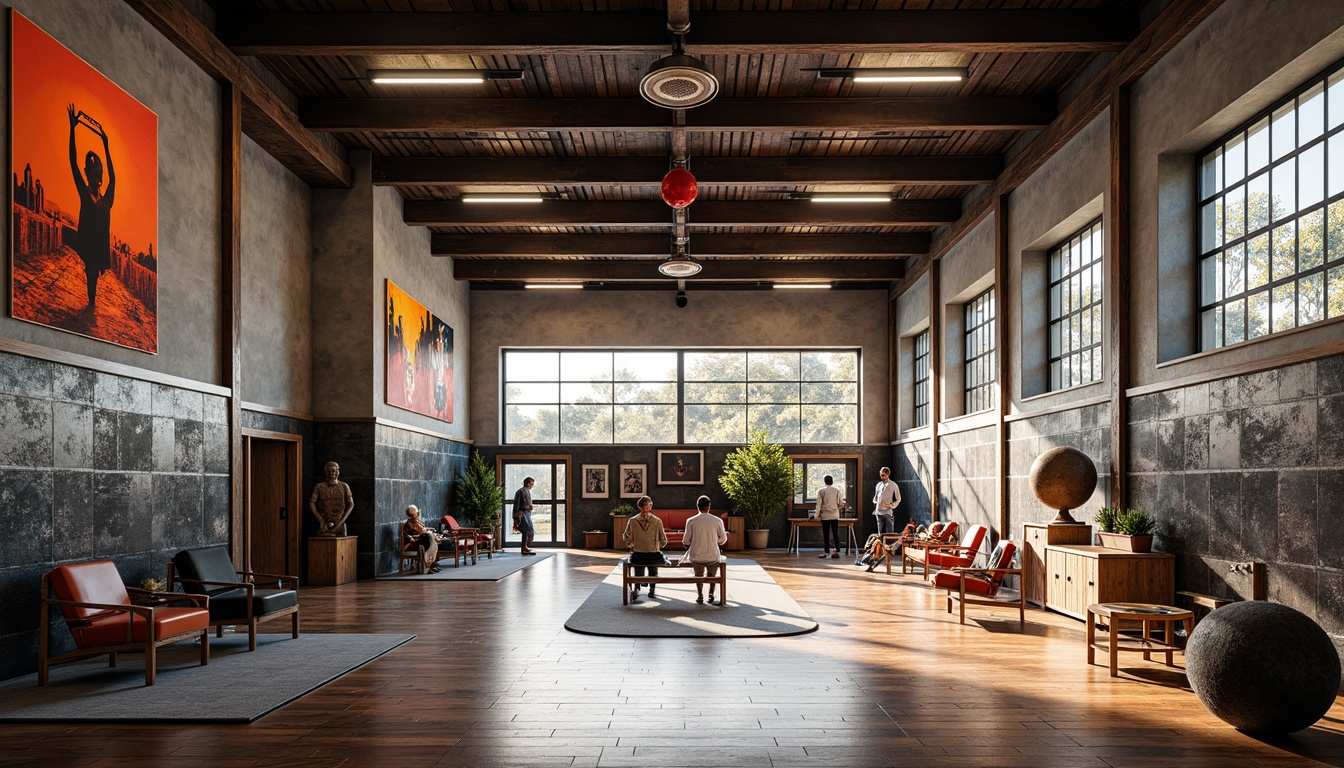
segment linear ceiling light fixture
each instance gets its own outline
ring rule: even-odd
[[[805,198],[815,203],[890,203],[892,199],[890,194],[878,193],[816,193]]]
[[[384,70],[368,70],[368,79],[378,84],[427,85],[480,84],[488,80],[523,80],[523,70],[490,69],[486,70],[458,69],[386,69]]]
[[[833,288],[830,283],[774,283],[772,287],[775,289],[814,290],[820,290]]]
[[[968,72],[967,68],[947,67],[907,67],[905,68],[825,68],[815,69],[818,78],[835,79],[851,79],[857,83],[934,83],[961,82],[967,80]]]
[[[586,286],[582,283],[525,283],[524,288],[532,290],[581,290]]]
[[[541,194],[531,193],[509,194],[505,193],[472,193],[462,195],[462,203],[503,203],[508,204],[541,203],[547,199]]]

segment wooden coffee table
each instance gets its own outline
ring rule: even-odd
[[[1090,605],[1087,610],[1088,665],[1095,664],[1095,652],[1100,649],[1108,653],[1110,677],[1118,676],[1118,652],[1143,652],[1145,660],[1151,661],[1151,653],[1165,653],[1167,666],[1174,666],[1173,653],[1180,649],[1174,643],[1175,623],[1184,621],[1188,637],[1193,630],[1193,612],[1172,606],[1135,603],[1101,603]],[[1142,636],[1137,638],[1118,634],[1120,623],[1126,621],[1139,622],[1142,626]],[[1157,622],[1165,626],[1164,642],[1151,640],[1150,629]],[[1106,617],[1109,628],[1108,636],[1099,640],[1096,636],[1096,627],[1098,619]]]

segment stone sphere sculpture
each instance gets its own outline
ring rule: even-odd
[[[1043,453],[1035,459],[1029,473],[1029,482],[1036,497],[1047,506],[1059,511],[1054,523],[1076,523],[1069,512],[1086,502],[1092,495],[1097,483],[1097,471],[1094,463],[1084,452],[1071,447],[1056,447]]]
[[[1187,676],[1197,697],[1215,715],[1239,730],[1264,735],[1284,735],[1309,727],[1329,711],[1340,683],[1341,663],[1337,652],[1325,631],[1303,613],[1281,604],[1256,601],[1233,603],[1217,609],[1201,620],[1189,639],[1186,652]]]

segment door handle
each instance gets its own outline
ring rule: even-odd
[[[279,519],[283,520],[287,520],[287,507],[279,507]]]

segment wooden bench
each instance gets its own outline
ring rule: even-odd
[[[622,567],[622,605],[628,605],[630,600],[630,589],[637,584],[710,584],[712,590],[715,584],[719,587],[720,607],[726,606],[727,558],[721,555],[716,576],[695,576],[690,562],[663,565],[632,564],[628,557],[620,560]],[[631,571],[633,566],[646,567],[656,567],[662,569],[682,569],[691,572],[685,575],[669,576],[634,576]]]

